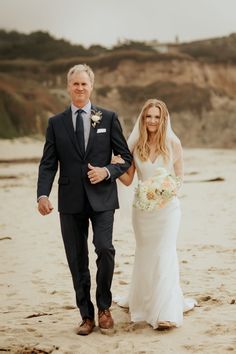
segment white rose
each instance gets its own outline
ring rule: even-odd
[[[100,121],[101,117],[97,115],[94,115],[91,117],[92,121],[96,123]]]

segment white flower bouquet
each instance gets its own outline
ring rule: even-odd
[[[157,168],[155,175],[145,181],[139,181],[136,189],[135,190],[135,194],[133,206],[141,210],[150,211],[155,209],[162,208],[177,194],[177,191],[181,184],[181,180],[180,177],[173,176],[168,173],[164,168]]]

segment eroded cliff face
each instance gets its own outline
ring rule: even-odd
[[[226,92],[235,94],[236,88],[236,69],[235,65],[227,64],[212,64],[196,61],[190,58],[186,59],[162,61],[155,62],[137,63],[134,61],[128,60],[120,62],[120,63],[115,71],[109,71],[105,69],[99,70],[96,71],[96,81],[103,86],[108,85],[112,87],[130,85],[139,86],[143,87],[149,85],[154,82],[173,82],[177,84],[182,84],[191,83],[200,87],[223,88]]]
[[[121,62],[115,71],[110,71],[103,69],[96,71],[96,88],[94,97],[98,104],[108,107],[118,111],[126,132],[128,134],[139,112],[142,105],[147,98],[156,97],[165,101],[169,109],[174,130],[180,137],[185,146],[194,147],[236,147],[236,65],[228,64],[210,64],[186,58],[187,59],[140,63],[129,60]]]
[[[152,59],[151,61],[121,60],[113,68],[105,65],[100,65],[98,57],[95,67],[95,85],[92,99],[97,104],[115,110],[119,114],[126,136],[129,134],[145,100],[152,97],[160,98],[165,101],[169,109],[173,128],[186,147],[213,147],[226,148],[236,147],[236,65],[229,63],[212,63],[196,60],[186,55],[180,55],[174,58]],[[7,74],[0,74],[0,129],[1,137],[6,137],[31,134],[42,134],[47,124],[48,116],[62,110],[69,102],[65,87],[65,74],[69,67],[77,63],[75,58],[75,62],[63,63],[63,67],[55,73],[55,64],[42,66],[42,63],[34,63],[32,70],[17,70],[12,63],[7,68],[14,71]],[[94,62],[88,63],[93,67]]]

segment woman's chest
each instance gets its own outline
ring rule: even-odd
[[[152,162],[150,157],[145,161],[141,161],[137,154],[135,152],[134,155],[134,160],[137,173],[139,181],[140,180],[145,180],[154,175],[156,170],[161,167],[165,168],[166,170],[170,171],[171,167],[169,162],[165,162],[162,156],[160,155],[156,157]]]

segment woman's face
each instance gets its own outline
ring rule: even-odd
[[[150,107],[147,111],[145,117],[144,117],[146,124],[146,126],[148,133],[156,133],[159,127],[161,117],[161,113],[160,108],[156,107]]]

